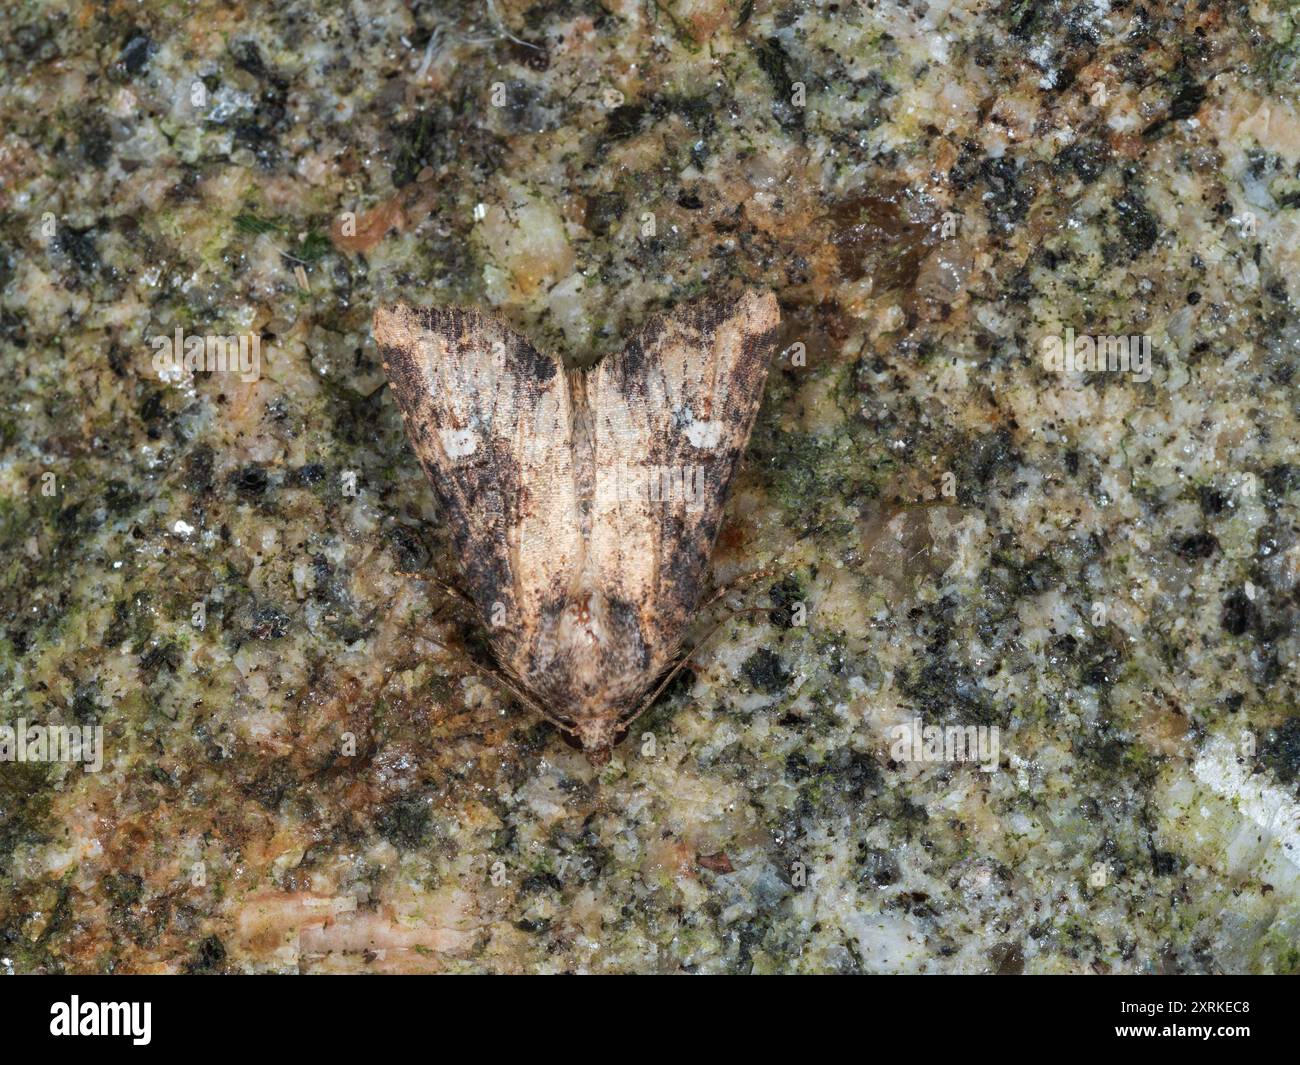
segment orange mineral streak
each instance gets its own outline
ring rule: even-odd
[[[339,250],[354,254],[370,252],[391,233],[400,234],[417,225],[432,212],[436,196],[431,185],[417,184],[397,193],[354,218],[339,217],[330,228],[330,240]]]

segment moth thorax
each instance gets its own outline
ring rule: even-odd
[[[560,620],[560,640],[574,650],[598,647],[608,639],[608,606],[600,592],[584,586],[572,593]]]

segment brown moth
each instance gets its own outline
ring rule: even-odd
[[[735,299],[698,301],[649,320],[620,351],[587,370],[570,370],[498,320],[470,309],[414,309],[399,303],[375,311],[374,334],[411,443],[443,507],[462,565],[466,589],[487,629],[495,657],[514,695],[575,738],[598,765],[647,703],[641,698],[671,665],[700,597],[730,482],[757,416],[781,314],[773,294],[749,289]]]

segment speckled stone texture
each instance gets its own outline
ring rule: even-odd
[[[683,0],[178,4],[25,0],[0,15],[0,492],[0,722],[102,726],[104,766],[0,762],[0,968],[5,971],[1292,972],[1300,971],[1300,720],[1295,701],[1299,580],[1300,12],[1289,2],[795,2]],[[786,332],[713,561],[718,584],[769,565],[777,575],[727,601],[772,608],[727,623],[601,771],[474,673],[487,650],[479,626],[426,573],[454,583],[458,562],[383,382],[368,320],[381,299],[482,307],[585,366],[651,312],[751,283],[778,293]],[[154,337],[257,336],[258,373],[159,374]],[[1044,355],[1063,335],[1140,337],[1151,373],[1054,367]],[[998,744],[996,765],[916,757],[895,730],[913,723],[978,728]]]

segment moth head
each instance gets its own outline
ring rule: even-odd
[[[612,748],[618,739],[618,717],[611,715],[585,718],[578,721],[573,728],[573,732],[593,765],[600,768],[609,762]]]

